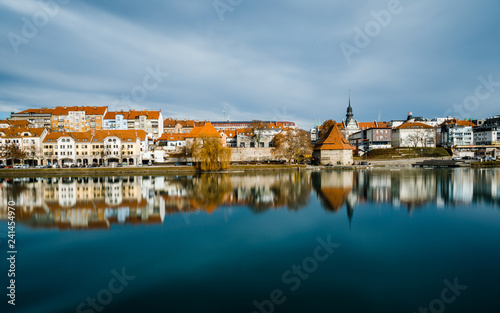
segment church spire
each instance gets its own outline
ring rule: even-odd
[[[349,89],[349,98],[347,111],[346,118],[346,123],[348,123],[353,117],[352,109],[350,101],[350,92],[351,92]]]

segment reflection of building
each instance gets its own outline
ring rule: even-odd
[[[500,171],[493,169],[478,170],[457,169],[440,171],[418,170],[407,170],[389,171],[383,170],[361,171],[295,171],[258,174],[239,173],[231,174],[205,174],[192,176],[82,177],[0,179],[0,219],[7,219],[7,202],[13,200],[16,204],[16,219],[33,227],[72,229],[110,228],[114,224],[151,224],[162,223],[166,215],[187,214],[202,212],[210,214],[223,208],[224,213],[234,207],[245,207],[257,213],[275,209],[298,210],[307,206],[313,188],[324,209],[331,212],[340,212],[345,208],[349,221],[353,218],[354,210],[371,209],[378,203],[386,204],[380,208],[391,206],[398,208],[402,204],[410,211],[432,205],[442,208],[446,206],[484,204],[500,207]]]
[[[337,126],[332,126],[327,132],[316,144],[313,151],[313,156],[319,164],[344,165],[351,165],[353,162],[353,147],[349,144],[340,131]]]
[[[354,186],[354,172],[348,171],[334,171],[336,172],[313,173],[313,186],[321,200],[322,203],[326,210],[337,212],[346,202]],[[350,204],[356,199],[351,199]]]
[[[86,132],[73,132],[69,133],[61,132],[54,132],[47,135],[43,141],[43,156],[45,164],[52,165],[57,164],[64,165],[77,164],[86,165],[95,163],[96,164],[124,163],[134,165],[142,162],[142,152],[147,150],[146,132],[139,130],[109,130],[94,133],[90,131]]]

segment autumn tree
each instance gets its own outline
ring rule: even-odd
[[[280,133],[276,135],[273,139],[273,148],[271,151],[273,156],[286,159],[289,162],[303,156],[310,155],[312,152],[312,146],[310,142],[310,138],[308,133],[304,130],[288,130]]]
[[[19,145],[13,142],[9,142],[11,143],[6,143],[0,146],[0,158],[6,160],[12,160],[13,164],[15,160],[19,160],[22,162],[28,157],[27,153],[21,149]]]
[[[324,121],[321,127],[321,129],[319,133],[318,134],[318,140],[321,139],[322,139],[322,137],[326,135],[328,131],[332,126],[336,125],[336,121],[332,120],[333,119],[329,119],[325,121]]]
[[[230,163],[232,153],[231,149],[227,147],[223,147],[220,138],[216,137],[202,137],[196,139],[193,143],[191,149],[193,157],[199,170],[206,171],[219,170],[228,168]]]

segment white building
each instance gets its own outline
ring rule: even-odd
[[[417,122],[407,122],[393,129],[391,139],[392,147],[436,147],[436,132],[435,128],[423,123]]]

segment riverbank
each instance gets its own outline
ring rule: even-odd
[[[73,176],[82,177],[105,176],[133,176],[150,175],[154,176],[165,175],[178,175],[195,174],[199,172],[192,166],[155,166],[133,167],[128,167],[114,168],[110,167],[90,168],[34,169],[0,169],[0,178],[33,177],[64,177]],[[233,165],[228,169],[216,172],[219,173],[263,172],[276,171],[318,170],[355,170],[375,168],[412,168],[413,164],[427,160],[447,160],[451,159],[450,157],[434,158],[427,158],[422,158],[400,159],[372,160],[368,160],[367,165],[339,166],[321,166],[299,165],[270,165],[266,164],[258,165]],[[500,167],[500,162],[495,161],[491,162],[478,162],[472,163],[472,167]]]
[[[109,167],[85,168],[33,169],[0,169],[0,178],[31,177],[56,177],[73,176],[82,177],[105,176],[123,176],[128,175],[132,176],[149,175],[159,175],[194,174],[199,172],[192,166],[153,166],[135,167],[132,166],[128,167],[115,168]],[[298,170],[307,168],[307,165],[235,165],[230,168],[219,172],[246,172],[269,171]]]

